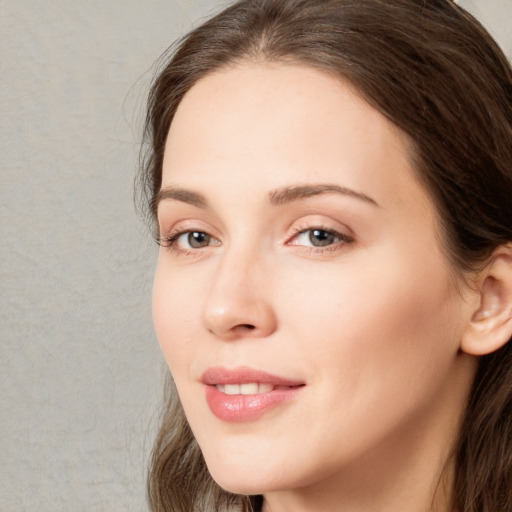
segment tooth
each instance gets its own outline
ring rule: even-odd
[[[223,385],[218,384],[217,386],[216,384],[216,388],[221,392],[224,393],[225,389],[224,390],[225,386]]]
[[[245,395],[257,394],[258,392],[258,384],[256,383],[245,383],[240,385],[240,394]]]
[[[266,393],[272,391],[274,388],[274,386],[270,384],[266,383],[261,383],[259,384],[258,393]]]
[[[224,393],[230,395],[240,394],[240,385],[238,384],[226,384],[224,387]]]

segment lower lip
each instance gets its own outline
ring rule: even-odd
[[[286,389],[277,389],[266,393],[250,395],[229,395],[221,392],[214,385],[206,385],[206,398],[209,408],[216,417],[224,421],[235,423],[248,422],[256,420],[269,411],[291,400],[299,393],[303,386],[293,387]]]

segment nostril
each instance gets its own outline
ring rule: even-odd
[[[236,324],[230,331],[238,336],[243,336],[248,334],[256,329],[256,326],[252,324]]]
[[[255,326],[251,324],[239,324],[237,327],[237,328],[245,330],[251,330],[255,329]]]

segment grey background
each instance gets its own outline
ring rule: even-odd
[[[0,327],[0,511],[146,511],[144,475],[155,426],[155,412],[161,396],[163,365],[151,325],[151,281],[156,250],[133,208],[132,183],[136,168],[143,104],[154,60],[177,36],[188,30],[197,19],[219,9],[221,2],[213,0],[50,0],[0,0],[1,33],[0,62],[0,126],[1,144],[0,203],[2,234],[0,245],[1,320]],[[488,26],[510,56],[512,52],[512,0],[461,0]]]

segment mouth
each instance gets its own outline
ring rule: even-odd
[[[254,395],[267,393],[276,390],[284,390],[291,389],[299,386],[275,386],[271,384],[267,383],[261,383],[253,382],[255,383],[233,384],[218,384],[214,386],[222,393],[229,395]]]
[[[246,367],[231,369],[217,367],[208,369],[201,377],[201,381],[205,386],[206,400],[211,411],[215,416],[223,421],[236,423],[254,421],[258,419],[269,411],[285,404],[293,399],[306,384],[298,380],[281,377]]]

